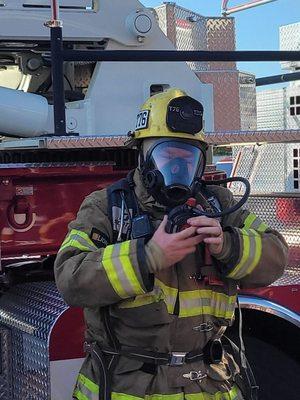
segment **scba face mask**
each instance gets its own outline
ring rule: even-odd
[[[193,188],[195,182],[195,178],[201,177],[203,173],[205,165],[205,154],[202,148],[196,143],[188,143],[180,140],[170,139],[163,139],[154,143],[146,153],[142,173],[145,185],[148,191],[160,204],[171,207],[185,203],[188,198],[192,196]]]

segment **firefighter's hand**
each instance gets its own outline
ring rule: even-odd
[[[187,255],[196,252],[196,247],[202,240],[202,236],[196,234],[197,228],[192,226],[185,229],[177,233],[172,233],[170,234],[165,232],[165,228],[167,223],[167,216],[164,216],[163,220],[156,231],[151,239],[148,243],[152,248],[157,249],[157,252],[160,252],[159,258],[156,258],[157,270],[169,267],[179,262]]]
[[[191,227],[195,227],[197,235],[201,235],[204,243],[208,244],[209,249],[213,254],[217,254],[221,253],[223,246],[224,240],[224,236],[222,228],[219,221],[217,219],[209,218],[205,216],[197,216],[199,217],[194,217],[187,220],[187,222]]]

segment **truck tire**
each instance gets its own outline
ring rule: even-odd
[[[300,396],[300,364],[297,360],[296,356],[299,355],[299,347],[295,346],[295,359],[274,346],[258,338],[249,336],[245,336],[244,339],[246,350],[246,356],[253,370],[257,383],[260,388],[259,393],[259,400],[299,400]],[[295,344],[297,341],[295,337]]]

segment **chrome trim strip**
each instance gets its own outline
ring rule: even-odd
[[[239,301],[242,308],[252,309],[262,311],[282,318],[295,325],[300,328],[300,315],[292,311],[285,307],[271,301],[262,298],[256,297],[252,297],[243,295],[239,295]]]

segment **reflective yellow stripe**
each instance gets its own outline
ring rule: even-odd
[[[82,251],[90,251],[97,250],[97,247],[92,241],[86,233],[78,230],[73,229],[66,237],[61,246],[59,250],[60,251],[61,251],[68,247],[74,247]]]
[[[250,213],[244,221],[244,228],[250,228],[252,224],[256,219],[256,215],[252,213]]]
[[[183,393],[173,394],[159,394],[145,395],[145,397],[139,397],[131,395],[120,393],[112,392],[112,397],[111,395],[112,400],[184,400],[184,395]]]
[[[265,232],[268,228],[268,226],[258,217],[255,214],[251,213],[250,213],[247,217],[244,222],[244,228],[247,229],[251,228],[254,229],[259,232]]]
[[[81,383],[93,393],[99,394],[99,386],[96,384],[91,380],[82,374],[80,374],[79,373],[77,381]]]
[[[261,257],[262,251],[261,235],[257,231],[253,229],[242,229],[241,231],[243,242],[243,252],[242,257],[240,261],[233,270],[228,275],[229,278],[240,279],[248,274],[253,271],[253,270],[258,264]]]
[[[162,394],[164,395],[159,394],[147,395],[145,396],[145,400],[184,400],[184,394],[182,393],[179,393],[175,394]]]
[[[235,307],[236,299],[236,295],[228,296],[223,293],[219,293],[211,290],[200,290],[183,292],[179,292],[180,308],[179,318],[188,317],[202,315],[211,315],[217,317],[225,318],[231,320],[233,316]]]
[[[178,292],[178,289],[171,287],[170,287],[166,285],[161,281],[156,278],[155,279],[155,285],[159,287],[160,287],[164,294],[164,300],[166,304],[168,311],[168,313],[173,314],[175,306],[177,296]]]
[[[83,245],[79,242],[73,239],[70,240],[70,241],[65,244],[65,245],[60,247],[59,252],[63,250],[68,247],[72,247],[78,249],[82,251],[90,251],[92,250],[88,247]]]
[[[108,278],[112,286],[117,294],[122,298],[128,298],[128,295],[124,290],[120,282],[119,281],[118,276],[113,264],[112,259],[112,254],[114,249],[114,245],[110,245],[106,247],[104,251],[102,260],[102,264],[106,272]]]
[[[83,374],[79,374],[77,378],[76,386],[72,396],[79,400],[99,400],[99,386],[96,384],[91,380],[84,375]]]
[[[214,316],[218,318],[224,318],[230,320],[233,318],[234,310],[228,310],[222,311],[224,310],[218,310],[212,307],[206,306],[202,306],[198,307],[193,307],[189,309],[182,310],[182,308],[181,307],[179,316],[180,318],[196,316],[203,315],[209,315]]]
[[[257,231],[262,233],[266,231],[268,228],[268,226],[266,224],[262,222],[256,229]]]
[[[123,263],[125,273],[134,290],[134,294],[144,294],[145,292],[141,286],[135,272],[129,257],[130,251],[130,241],[126,241],[122,243],[121,242],[120,251],[120,258],[122,265]]]
[[[114,400],[144,400],[144,397],[139,397],[131,395],[120,393],[112,392],[111,395],[111,399]]]
[[[235,385],[229,392],[223,392],[219,391],[214,394],[210,394],[206,392],[197,393],[189,394],[180,393],[174,394],[159,394],[145,395],[145,397],[139,397],[127,394],[122,393],[112,392],[111,396],[112,400],[236,400],[239,393],[239,389]]]
[[[235,386],[228,392],[223,392],[219,391],[214,394],[210,394],[206,392],[191,394],[185,394],[185,399],[188,400],[236,400],[238,399],[239,389]]]
[[[82,393],[79,389],[75,389],[73,393],[73,397],[78,400],[90,400],[87,396]]]
[[[255,231],[250,229],[255,236],[254,241],[255,239],[255,254],[252,262],[247,269],[247,274],[251,273],[258,264],[261,257],[262,251],[262,241],[260,235]]]
[[[164,299],[164,294],[161,288],[157,287],[154,287],[154,288],[151,292],[136,296],[130,299],[122,300],[124,301],[119,302],[118,307],[121,308],[133,308],[142,306],[154,303]]]
[[[245,263],[249,257],[250,244],[250,240],[248,234],[243,234],[244,230],[242,229],[243,248],[243,252],[242,257],[240,261],[236,266],[231,273],[228,274],[228,277],[233,278],[235,278],[239,270]]]
[[[107,246],[104,251],[102,260],[102,264],[109,280],[116,293],[123,299],[138,295],[145,293],[138,279],[130,259],[130,241],[126,241],[118,244]]]
[[[174,308],[178,291],[178,289],[166,286],[164,283],[155,278],[154,289],[150,292],[140,295],[138,295],[132,298],[124,300],[118,304],[118,308],[133,308],[142,306],[150,304],[164,300],[165,303],[170,314],[174,312]]]

